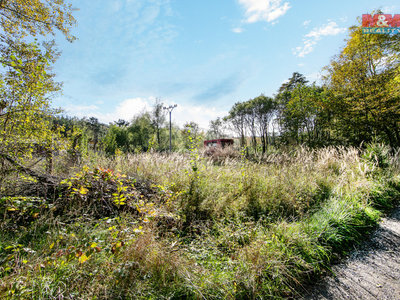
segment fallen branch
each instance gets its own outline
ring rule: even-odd
[[[53,185],[59,182],[59,178],[58,178],[54,176],[42,174],[36,172],[29,168],[22,165],[16,161],[11,157],[8,155],[4,153],[0,153],[0,157],[4,159],[13,165],[16,169],[16,170],[24,173],[39,180],[42,183],[50,184]]]

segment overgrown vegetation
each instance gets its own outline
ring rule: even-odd
[[[355,148],[327,148],[319,150],[299,148],[290,152],[265,156],[263,162],[251,162],[245,159],[233,159],[229,157],[215,165],[212,159],[198,155],[193,148],[193,155],[147,153],[123,155],[113,158],[97,157],[95,161],[87,160],[85,169],[59,184],[54,197],[33,196],[17,197],[2,196],[0,207],[2,235],[0,241],[1,276],[0,297],[5,298],[171,298],[246,298],[285,297],[301,294],[306,283],[329,270],[329,264],[372,229],[379,219],[382,210],[392,207],[400,194],[398,155],[390,155],[386,146],[370,144],[365,152]]]
[[[109,125],[102,124],[95,118],[56,117],[50,106],[50,97],[61,89],[50,69],[58,54],[51,41],[30,43],[32,37],[44,38],[59,29],[69,41],[73,40],[70,30],[74,22],[71,6],[60,0],[0,1],[0,55],[3,68],[0,75],[0,252],[0,299],[199,299],[262,299],[300,296],[306,285],[329,269],[330,264],[363,238],[374,226],[382,214],[396,204],[400,196],[399,127],[399,37],[360,35],[360,27],[352,27],[347,45],[329,66],[324,86],[310,85],[301,74],[295,72],[274,97],[260,96],[234,105],[228,116],[211,122],[208,138],[224,137],[224,126],[228,124],[240,139],[241,149],[218,149],[201,154],[199,148],[205,135],[196,123],[188,122],[183,129],[172,127],[174,153],[163,153],[168,147],[167,131],[161,102],[157,99],[152,112],[145,112],[130,121],[121,120]]]

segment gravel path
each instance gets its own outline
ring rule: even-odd
[[[387,299],[400,300],[400,208],[398,208],[388,217],[383,219],[376,232],[372,235],[372,239],[351,254],[344,262],[333,267],[333,271],[335,275],[325,278],[323,282],[317,284],[305,299]]]

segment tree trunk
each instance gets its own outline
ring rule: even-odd
[[[50,149],[46,151],[46,172],[49,176],[50,175],[53,173],[53,151]]]

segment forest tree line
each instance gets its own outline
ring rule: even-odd
[[[174,129],[175,149],[183,148],[184,142],[178,137],[185,137],[189,131],[203,139],[237,137],[241,147],[252,147],[255,152],[265,153],[270,145],[295,145],[304,144],[310,147],[321,147],[331,145],[357,146],[373,141],[383,142],[393,147],[400,147],[400,39],[398,35],[363,34],[360,26],[354,26],[349,29],[349,36],[344,47],[323,70],[321,84],[309,83],[304,75],[296,72],[279,88],[276,94],[271,97],[262,94],[250,100],[234,103],[227,116],[210,121],[208,131],[202,132],[197,124],[193,122],[187,123],[181,131]],[[132,123],[117,123],[109,128],[105,145],[107,154],[119,149],[125,152],[151,148],[164,151],[167,147],[165,116],[162,111],[162,103],[157,102],[152,111],[133,118]]]
[[[245,145],[247,141],[246,136],[250,136],[251,145],[255,148],[261,148],[264,153],[270,140],[276,141],[276,134],[280,143],[287,144],[305,144],[311,147],[318,147],[332,145],[359,146],[363,143],[374,140],[388,144],[392,147],[400,147],[400,37],[396,35],[362,34],[361,26],[354,26],[349,29],[349,37],[344,47],[323,70],[322,84],[309,83],[303,75],[295,72],[289,80],[280,87],[276,95],[269,97],[262,95],[244,102],[237,102],[231,109],[228,116],[221,120],[215,120],[210,123],[215,127],[226,123],[240,137],[241,145]]]
[[[207,132],[203,132],[195,122],[187,122],[182,129],[174,125],[172,129],[173,149],[188,149],[188,136],[202,144],[200,140],[236,136],[241,147],[249,146],[258,152],[266,152],[270,146],[305,144],[311,147],[334,145],[358,146],[364,142],[375,140],[386,143],[393,147],[400,147],[400,39],[399,35],[371,34],[362,34],[360,25],[349,28],[349,36],[344,47],[323,70],[323,80],[320,85],[308,82],[303,74],[295,72],[272,97],[261,95],[249,100],[235,103],[227,115],[211,121]],[[155,102],[152,111],[142,113],[129,120],[121,120],[108,125],[102,124],[94,117],[81,119],[58,116],[59,111],[51,107],[51,98],[61,90],[61,84],[56,82],[51,68],[59,55],[54,42],[46,37],[59,31],[71,42],[76,38],[70,33],[75,21],[72,15],[72,6],[62,1],[48,3],[37,0],[28,5],[25,1],[0,1],[0,53],[2,68],[0,75],[0,156],[21,162],[37,153],[50,154],[61,149],[66,149],[77,156],[91,150],[104,152],[109,155],[126,152],[155,151],[164,151],[168,149],[169,137],[166,115],[161,100]]]

